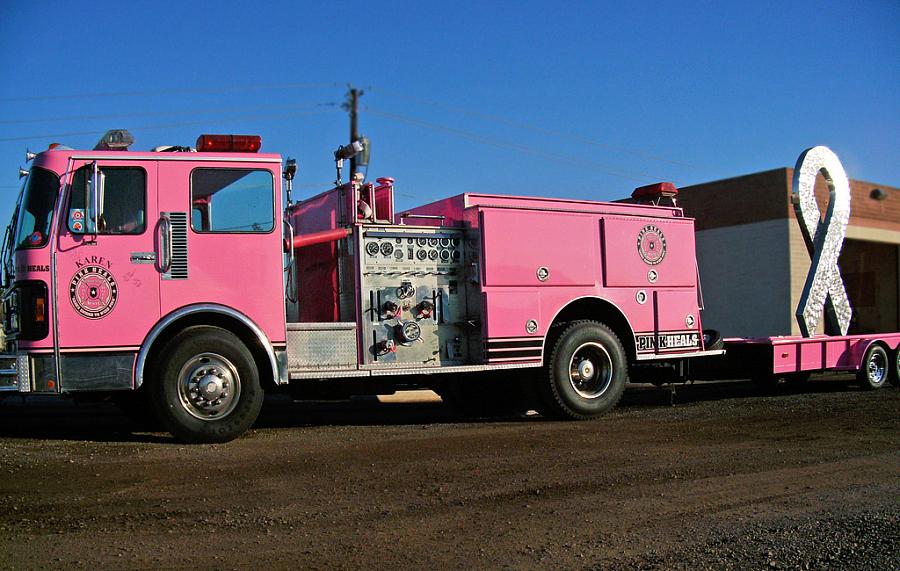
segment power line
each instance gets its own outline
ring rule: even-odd
[[[7,124],[18,124],[90,120],[120,119],[133,117],[182,116],[215,113],[221,114],[242,113],[253,110],[294,109],[322,107],[337,107],[337,102],[323,102],[319,103],[292,104],[288,105],[267,105],[242,108],[225,108],[213,109],[207,108],[182,111],[154,112],[137,112],[101,115],[89,115],[31,119],[0,120],[0,125]]]
[[[174,89],[91,93],[56,95],[45,95],[10,97],[0,98],[0,102],[19,102],[80,99],[119,97],[149,96],[160,95],[189,94],[205,94],[250,91],[273,89],[319,89],[340,87],[339,83],[292,83],[288,84],[264,84],[237,86],[225,88],[196,88]]]
[[[700,168],[695,165],[638,150],[624,148],[602,142],[576,134],[552,130],[498,116],[472,111],[464,108],[447,105],[437,101],[410,96],[387,90],[375,88],[369,88],[374,91],[394,98],[434,107],[474,118],[501,124],[523,130],[531,131],[543,135],[572,140],[581,143],[599,147],[614,152],[631,155],[641,158],[692,168]]]
[[[457,136],[483,144],[509,150],[513,150],[571,166],[581,167],[588,166],[599,172],[613,176],[638,182],[644,182],[661,180],[665,178],[644,173],[613,170],[608,166],[578,157],[562,155],[545,151],[529,146],[487,137],[472,132],[425,121],[410,117],[367,107],[366,110],[372,114],[416,126]]]
[[[0,138],[0,142],[21,141],[29,141],[35,139],[43,139],[90,135],[101,135],[107,131],[103,130],[91,130],[89,131],[83,131],[48,134],[19,137],[12,137]],[[320,110],[272,115],[259,115],[233,116],[229,119],[238,120],[258,120],[277,119],[289,117],[319,115],[333,113],[335,110]],[[215,117],[209,119],[176,123],[153,125],[148,125],[129,128],[129,131],[137,131],[173,128],[206,124],[217,120]]]

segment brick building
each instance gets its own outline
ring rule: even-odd
[[[764,172],[682,188],[677,199],[687,216],[696,218],[698,260],[704,299],[703,325],[731,336],[799,335],[799,329],[794,315],[810,266],[810,257],[804,243],[791,201],[793,169],[782,168]],[[853,312],[850,333],[900,331],[900,189],[851,179],[851,215],[839,264]],[[820,173],[816,185],[816,195],[823,212],[828,199],[828,188]]]

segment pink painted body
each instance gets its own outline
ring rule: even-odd
[[[837,371],[856,371],[869,347],[877,340],[895,352],[900,346],[900,333],[884,333],[859,335],[837,336],[819,335],[808,338],[797,336],[785,336],[762,338],[734,338],[726,339],[726,348],[742,347],[753,347],[772,352],[770,373],[780,375],[798,372],[830,370]]]
[[[602,300],[616,308],[628,322],[634,338],[622,339],[623,343],[634,343],[637,337],[664,334],[696,334],[697,344],[674,351],[666,349],[636,349],[640,355],[693,352],[702,350],[693,226],[693,220],[684,218],[679,208],[541,198],[464,194],[407,211],[416,215],[444,216],[443,224],[450,226],[466,226],[481,230],[483,259],[481,275],[486,340],[543,338],[559,313],[574,301],[589,299]],[[657,263],[651,265],[641,260],[637,240],[641,229],[650,225],[657,227],[666,238],[666,255]],[[531,333],[526,330],[527,321],[534,319],[539,327]],[[538,278],[538,270],[544,266],[550,274],[544,281]],[[421,224],[440,225],[439,220],[422,220]],[[650,281],[647,273],[656,271],[655,282]],[[638,302],[640,291],[645,301]],[[691,316],[692,325],[685,324]]]
[[[274,182],[274,213],[281,210],[280,159],[278,155],[252,154],[253,162],[242,162],[237,153],[204,153],[204,161],[169,160],[173,155],[158,153],[56,150],[42,153],[35,159],[35,165],[59,174],[64,189],[70,185],[72,172],[96,159],[99,166],[139,167],[147,174],[146,229],[139,235],[99,235],[94,244],[87,236],[69,233],[64,207],[54,219],[50,240],[43,248],[16,251],[17,279],[39,279],[49,284],[51,252],[57,250],[56,302],[60,350],[88,351],[133,350],[140,348],[151,329],[168,314],[190,305],[207,303],[235,309],[257,325],[274,344],[283,344],[285,337],[282,276],[282,239],[277,213],[273,230],[265,234],[204,234],[188,229],[190,274],[187,280],[163,280],[155,264],[132,264],[131,255],[137,252],[153,253],[159,250],[159,213],[167,211],[191,212],[189,175],[194,168],[210,166],[216,159],[227,161],[230,168],[270,169]],[[118,294],[113,309],[101,319],[86,319],[77,313],[68,296],[70,283],[78,270],[85,265],[98,265],[107,269],[117,282]],[[53,346],[53,333],[40,341],[19,341],[20,350],[49,351]],[[50,312],[50,332],[57,327]],[[27,271],[31,267],[48,268],[40,272]]]

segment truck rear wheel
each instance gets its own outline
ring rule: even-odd
[[[884,385],[888,378],[889,374],[889,366],[890,360],[886,351],[881,345],[876,344],[872,344],[867,350],[857,374],[857,378],[864,389],[872,390],[880,388]]]
[[[605,325],[592,321],[579,321],[571,324],[561,333],[553,347],[546,372],[542,394],[545,407],[542,411],[556,417],[571,419],[588,419],[597,417],[614,407],[620,399],[627,381],[627,369],[625,352],[617,336]]]
[[[250,350],[232,333],[216,327],[200,326],[189,328],[178,334],[164,346],[154,370],[155,376],[150,386],[150,399],[160,423],[178,439],[190,443],[213,443],[230,441],[248,430],[256,420],[263,402],[263,394],[256,365]]]

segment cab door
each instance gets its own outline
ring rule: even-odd
[[[211,304],[236,311],[257,325],[273,344],[284,343],[285,331],[283,272],[283,240],[278,221],[280,188],[279,158],[270,156],[252,161],[243,161],[230,157],[200,161],[161,161],[159,169],[160,193],[158,203],[160,216],[169,221],[163,230],[169,235],[172,246],[171,264],[168,263],[169,253],[165,252],[167,271],[163,273],[160,285],[160,308],[163,315],[197,304]]]
[[[156,190],[157,186],[157,161],[100,160],[75,162],[68,176],[58,235],[58,252],[56,256],[56,293],[59,345],[62,352],[73,349],[97,351],[135,351],[159,317],[159,279]],[[96,180],[97,192],[92,192]]]

